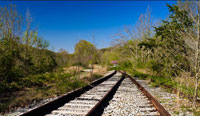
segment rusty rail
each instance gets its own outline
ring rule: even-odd
[[[122,76],[124,77],[120,77],[122,78],[112,87],[100,101],[85,115],[88,116],[95,116],[100,115],[100,112],[102,111],[100,111],[103,104],[107,102],[105,101],[109,101],[109,99],[113,94],[114,96],[114,92],[117,90],[121,83],[124,79],[126,77]]]
[[[125,72],[120,71],[120,72],[131,80],[141,91],[142,92],[144,93],[153,105],[160,114],[162,116],[171,116],[167,110],[152,96],[147,90],[143,87],[133,78]]]
[[[44,115],[49,113],[53,110],[57,109],[59,107],[63,106],[63,105],[71,100],[72,100],[89,90],[106,80],[113,76],[115,73],[116,75],[116,71],[111,74],[97,80],[92,82],[92,83],[81,88],[77,89],[73,91],[63,95],[54,100],[49,102],[34,109],[24,113],[21,115],[19,116],[44,116]]]

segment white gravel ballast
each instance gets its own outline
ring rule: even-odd
[[[123,81],[113,97],[113,99],[109,101],[109,105],[104,109],[102,116],[128,116],[145,115],[150,115],[152,116],[159,115],[159,114],[153,106],[145,95],[138,89],[136,85],[133,84],[129,78],[125,78],[124,81]]]

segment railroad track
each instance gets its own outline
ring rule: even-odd
[[[60,97],[55,100],[25,113],[20,116],[86,116],[101,116],[99,115],[106,116],[125,116],[146,115],[150,115],[154,116],[156,115],[167,116],[171,116],[154,97],[143,88],[143,87],[127,74],[123,72],[116,72],[116,71],[82,88],[76,90]]]
[[[102,116],[132,116],[139,115],[139,116],[143,115],[154,116],[159,115],[159,113],[146,96],[140,91],[138,91],[138,89],[136,85],[132,83],[130,79],[129,78],[125,78],[118,89],[117,90],[115,94],[112,99],[112,100],[109,101],[109,105],[105,108]]]

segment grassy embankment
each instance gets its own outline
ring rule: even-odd
[[[102,77],[106,70],[107,69],[103,68],[94,69],[94,73],[92,77],[91,76],[89,72],[82,72],[83,68],[81,67],[79,68],[81,72],[75,72],[76,68],[72,67],[68,68],[66,68],[60,69],[54,72],[36,75],[31,75],[24,78],[21,78],[19,81],[8,84],[9,83],[0,83],[0,90],[2,94],[0,96],[0,112],[4,112],[8,111],[12,108],[17,107],[23,107],[29,104],[30,103],[37,102],[41,100],[58,96],[75,89],[82,87],[98,78]]]

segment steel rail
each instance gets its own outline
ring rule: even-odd
[[[66,103],[72,100],[89,90],[101,83],[112,77],[112,76],[116,74],[116,71],[115,71],[109,75],[106,76],[95,81],[94,81],[90,84],[83,87],[70,92],[59,97],[54,100],[47,103],[38,107],[36,107],[36,108],[22,114],[19,116],[45,116],[43,115],[48,114],[52,111],[62,106]]]
[[[167,110],[152,96],[147,90],[143,87],[133,78],[125,72],[120,71],[124,76],[129,78],[140,90],[143,94],[144,93],[153,105],[160,114],[162,116],[171,116]]]
[[[98,113],[102,112],[98,110],[101,110],[102,105],[107,101],[108,101],[111,96],[115,94],[114,93],[120,85],[122,81],[123,81],[125,77],[123,77],[125,76],[121,77],[120,81],[119,79],[118,81],[106,94],[92,109],[85,115],[88,116],[96,116],[101,114]]]

